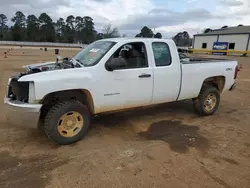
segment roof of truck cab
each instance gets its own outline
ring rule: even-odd
[[[134,38],[112,38],[102,39],[99,41],[107,41],[122,42],[127,41],[131,42],[136,41],[143,41],[141,42],[146,41],[152,41],[150,42],[157,41],[172,41],[172,39],[166,39],[150,38],[145,38],[138,37]]]

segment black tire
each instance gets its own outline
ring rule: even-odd
[[[202,88],[198,97],[199,98],[197,98],[193,100],[193,104],[195,112],[199,114],[199,115],[206,116],[212,115],[218,110],[220,103],[220,93],[216,87],[212,86],[208,86],[206,87],[202,87]],[[205,109],[205,106],[204,106],[206,98],[212,94],[216,97],[216,103],[214,107],[210,110],[209,111]]]
[[[66,145],[74,143],[82,139],[86,134],[91,123],[91,116],[87,107],[81,103],[77,101],[73,100],[69,101],[65,101],[55,104],[48,112],[45,118],[44,123],[44,129],[47,136],[52,140],[57,143],[61,145]],[[57,127],[60,119],[63,115],[70,111],[74,111],[79,113],[83,118],[84,125],[81,129],[75,136],[71,137],[65,137],[60,134]]]

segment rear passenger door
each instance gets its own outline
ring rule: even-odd
[[[151,47],[153,55],[153,59],[150,61],[153,61],[154,83],[153,97],[152,104],[163,103],[167,102],[174,101],[177,99],[179,93],[181,78],[181,72],[179,59],[177,56],[177,52],[173,53],[173,51],[175,48],[174,44],[170,42],[168,42],[170,43],[157,41],[158,42],[153,42],[151,43]]]

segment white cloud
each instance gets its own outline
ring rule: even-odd
[[[224,4],[222,3],[218,4],[215,8],[214,13],[211,15],[215,18],[211,19],[208,17],[202,21],[203,20],[196,20],[195,22],[195,19],[189,20],[190,19],[186,18],[185,23],[178,24],[177,21],[175,25],[162,26],[155,29],[160,32],[165,33],[165,36],[170,37],[181,31],[188,31],[191,35],[196,34],[202,32],[204,28],[209,28],[213,29],[220,28],[225,25],[230,26],[236,26],[240,24],[246,25],[250,25],[250,0],[223,0]],[[202,15],[201,16],[205,16],[205,13]]]
[[[124,19],[129,15],[133,15],[137,14],[146,13],[152,9],[154,7],[152,2],[149,0],[135,0],[137,1],[131,0],[111,0],[106,2],[100,1],[78,0],[70,0],[72,7],[66,7],[62,10],[58,10],[58,13],[62,15],[62,13],[77,15],[84,16],[84,15],[88,15],[94,17],[102,17],[110,21],[115,21],[119,20]]]

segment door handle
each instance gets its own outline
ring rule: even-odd
[[[141,78],[146,78],[151,77],[151,74],[142,74],[137,77]]]

